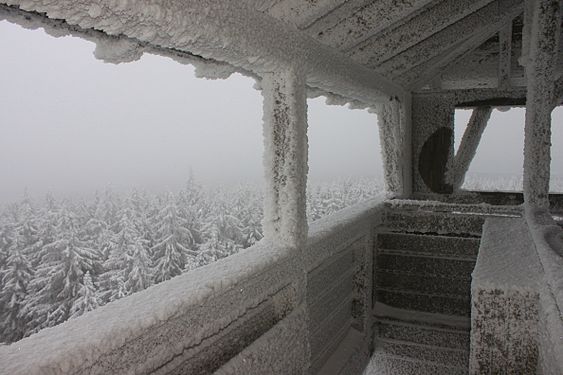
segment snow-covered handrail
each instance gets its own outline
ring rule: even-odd
[[[213,366],[217,369],[230,358],[235,358],[240,351],[237,345],[264,345],[260,349],[272,351],[272,358],[266,359],[306,368],[310,359],[307,349],[310,332],[307,327],[304,275],[359,238],[366,237],[374,228],[383,209],[382,199],[375,199],[344,210],[312,224],[307,245],[304,249],[294,249],[277,246],[271,242],[263,241],[232,256],[192,271],[122,299],[115,301],[79,317],[42,331],[8,346],[0,346],[1,372],[14,375],[91,373],[89,374],[111,374],[166,373],[179,368],[190,374],[190,366]],[[269,334],[272,330],[284,330],[289,336]],[[240,370],[241,363],[233,364],[231,359],[228,367]],[[276,352],[280,347],[291,348],[291,352]],[[268,337],[269,343],[262,343],[257,337]]]
[[[196,0],[157,2],[151,0],[123,1],[101,0],[92,1],[58,0],[1,0],[0,3],[54,19],[64,20],[68,25],[86,30],[98,30],[115,37],[114,44],[103,39],[99,54],[109,50],[112,62],[129,61],[140,57],[145,47],[155,47],[185,52],[216,61],[227,63],[237,68],[259,75],[294,68],[302,69],[307,76],[307,85],[370,105],[394,97],[406,100],[407,92],[400,86],[329,47],[323,45],[297,29],[264,13],[259,12],[238,0]]]

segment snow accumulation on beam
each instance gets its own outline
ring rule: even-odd
[[[128,38],[139,44],[185,52],[205,58],[225,63],[260,76],[269,72],[281,71],[298,67],[304,72],[309,86],[314,87],[371,105],[393,96],[403,98],[407,93],[399,86],[369,69],[358,64],[336,51],[319,43],[297,29],[256,10],[237,0],[198,0],[158,2],[151,0],[98,0],[94,1],[56,0],[1,0],[0,4],[8,5],[25,11],[38,13],[51,19],[63,20],[69,25],[87,30],[95,29],[116,38]],[[126,54],[126,62],[131,59],[130,54]],[[116,55],[113,63],[119,59]]]
[[[454,191],[460,189],[463,183],[471,162],[475,155],[482,135],[490,118],[492,111],[492,107],[488,106],[484,106],[475,108],[464,133],[458,150],[454,159],[454,170],[453,183]]]
[[[526,204],[543,208],[549,208],[549,201],[548,197],[550,176],[551,115],[555,88],[555,69],[559,56],[559,43],[561,23],[560,4],[558,0],[537,0],[535,4],[533,21],[530,33],[530,53],[526,67],[527,83],[527,96],[525,126],[524,164],[524,195]]]
[[[170,58],[181,64],[189,64],[195,67],[196,76],[200,78],[217,79],[226,79],[237,70],[228,64],[208,59],[178,50],[164,48],[140,42],[135,39],[122,36],[112,36],[95,29],[85,29],[78,26],[68,24],[65,20],[47,18],[42,14],[35,12],[24,11],[16,7],[0,4],[0,19],[19,25],[27,29],[43,28],[47,34],[54,37],[75,36],[96,43],[94,54],[96,58],[105,62],[116,64],[137,61],[145,52]],[[251,75],[250,73],[239,70],[246,75]]]
[[[304,244],[307,237],[306,198],[306,189],[308,166],[307,162],[308,154],[307,131],[307,106],[305,85],[300,73],[289,71],[282,73],[273,73],[265,75],[262,82],[264,101],[264,163],[266,178],[266,189],[264,209],[263,230],[266,239],[272,240],[276,243],[294,247]]]

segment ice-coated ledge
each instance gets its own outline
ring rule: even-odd
[[[525,221],[521,218],[488,218],[485,223],[475,270],[472,276],[472,287],[486,288],[521,291],[537,291],[539,284],[539,279],[542,271],[537,257],[533,249],[533,243]]]
[[[510,373],[534,373],[537,365],[538,357],[538,322],[539,288],[542,272],[525,219],[521,218],[488,218],[485,223],[476,266],[472,276],[472,287],[470,373],[475,374],[505,372]]]
[[[527,207],[526,218],[542,268],[542,282],[540,288],[540,300],[539,311],[540,319],[538,339],[539,343],[539,366],[543,374],[555,375],[563,373],[563,229],[557,225],[547,211]]]

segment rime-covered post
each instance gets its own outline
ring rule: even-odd
[[[381,104],[377,107],[380,141],[382,149],[382,157],[384,165],[384,173],[386,190],[393,193],[398,196],[408,196],[411,192],[411,180],[410,151],[411,147],[408,135],[407,123],[408,115],[406,105],[400,102],[396,99],[392,99],[389,103]]]
[[[460,189],[463,183],[471,162],[474,157],[482,135],[490,118],[492,111],[492,107],[488,106],[482,106],[474,109],[461,141],[460,146],[454,158],[454,168],[453,185],[454,191]]]
[[[307,115],[307,109],[305,79],[300,73],[293,71],[286,71],[278,73],[269,73],[263,76],[262,89],[264,100],[264,163],[266,182],[263,227],[265,238],[286,246],[297,247],[304,244],[307,238],[308,228],[306,216],[306,185],[308,168]]]
[[[524,195],[526,204],[542,208],[549,208],[550,155],[551,133],[551,113],[553,109],[553,103],[555,84],[555,66],[558,58],[560,29],[560,5],[558,0],[535,0],[534,9],[530,34],[530,52],[526,67],[527,81],[527,98],[525,128],[524,163]]]
[[[511,20],[504,28],[499,31],[499,60],[498,83],[498,87],[501,89],[506,89],[510,87],[512,52],[512,22]]]
[[[519,59],[519,64],[522,66],[526,66],[528,61],[530,50],[530,45],[531,31],[533,20],[533,14],[534,4],[535,0],[524,0],[524,23],[522,33],[522,46],[521,55]]]

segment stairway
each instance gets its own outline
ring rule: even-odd
[[[388,211],[384,223],[378,233],[378,248],[375,261],[375,297],[377,302],[375,308],[375,350],[365,375],[452,374],[467,374],[469,351],[469,335],[471,304],[470,295],[471,274],[474,268],[479,246],[479,238],[484,216],[467,213],[445,212],[418,209],[402,210],[397,208]]]

